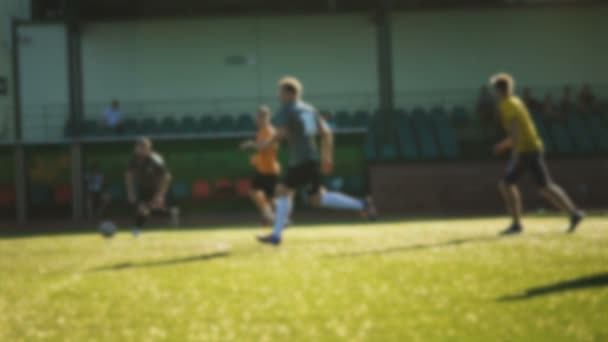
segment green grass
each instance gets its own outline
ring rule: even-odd
[[[300,227],[288,230],[284,245],[278,249],[256,245],[252,239],[257,229],[166,231],[149,232],[136,241],[124,232],[108,242],[93,234],[0,238],[0,341],[434,341],[608,341],[608,218],[591,217],[577,234],[569,236],[562,233],[563,219],[547,217],[527,219],[528,230],[523,236],[498,239],[494,234],[508,222],[504,219],[435,220]]]

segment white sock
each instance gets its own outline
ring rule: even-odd
[[[279,197],[276,201],[275,226],[274,224],[273,236],[280,238],[283,229],[287,220],[289,213],[289,209],[291,200],[288,195],[283,197]]]
[[[321,206],[326,208],[343,210],[347,210],[360,211],[364,209],[364,203],[362,200],[351,197],[341,193],[335,192],[325,192],[321,198]]]
[[[262,214],[265,219],[272,222],[273,221],[275,220],[275,215],[272,209],[273,208],[267,207],[266,209],[262,210]]]

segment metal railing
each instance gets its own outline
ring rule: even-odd
[[[188,116],[198,119],[204,116],[230,116],[235,117],[245,114],[253,114],[258,105],[267,104],[274,108],[278,107],[276,96],[258,96],[256,97],[232,97],[208,99],[197,99],[130,101],[121,102],[121,109],[125,119],[141,120],[151,118],[158,120],[169,117],[179,120]],[[64,103],[26,105],[22,106],[22,119],[23,139],[24,143],[64,143],[72,140],[80,134],[71,135],[68,131],[69,106]],[[441,105],[448,110],[456,106],[464,107],[470,115],[475,115],[477,102],[480,94],[480,89],[469,89],[422,90],[400,91],[395,93],[395,108],[409,110],[417,107],[428,109]],[[373,114],[378,108],[378,96],[373,93],[346,93],[342,94],[307,94],[306,99],[315,105],[318,109],[332,112],[347,111],[352,113],[361,110]],[[11,107],[6,107],[0,113],[0,144],[9,144],[14,141],[13,122],[13,111]],[[546,94],[551,94],[555,105],[559,103],[563,90],[563,86],[529,86],[530,90],[537,101],[542,102]],[[101,122],[103,111],[109,106],[109,102],[89,102],[84,105],[84,120],[93,120]],[[220,133],[206,132],[199,134],[163,134],[163,139],[206,138],[241,135],[237,132]],[[608,99],[608,85],[591,85],[598,102]],[[99,141],[125,139],[125,137],[85,137],[85,140]],[[572,85],[571,100],[576,103],[581,85]],[[522,85],[517,88],[521,92],[526,86]]]

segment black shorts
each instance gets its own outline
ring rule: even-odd
[[[509,162],[504,179],[505,183],[510,185],[515,183],[529,171],[538,187],[545,187],[551,183],[551,177],[545,163],[544,153],[541,151],[532,152],[520,153],[517,159]]]
[[[253,176],[252,189],[258,191],[263,191],[265,195],[269,198],[273,198],[274,196],[275,190],[279,180],[277,175],[267,175],[255,172],[257,173]]]
[[[297,190],[304,187],[308,187],[309,194],[316,194],[320,190],[322,183],[322,178],[319,161],[310,161],[288,168],[286,181],[285,183],[287,187],[293,190]]]

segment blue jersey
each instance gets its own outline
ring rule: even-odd
[[[317,142],[317,138],[319,129],[320,117],[316,109],[312,106],[302,101],[299,101],[282,106],[277,116],[277,127],[285,129],[287,133],[287,140],[289,155],[289,165],[294,166],[313,161],[319,161],[319,151]]]

